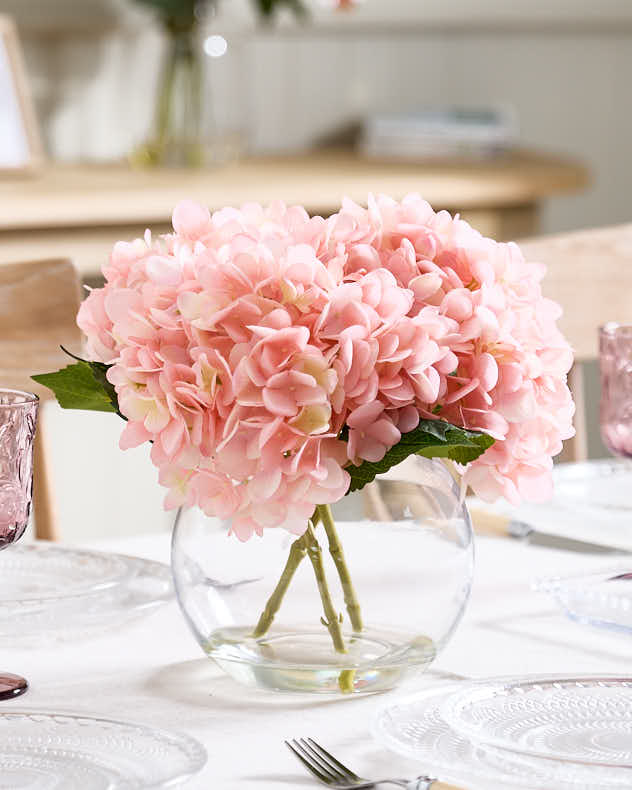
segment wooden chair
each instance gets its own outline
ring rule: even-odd
[[[564,460],[584,460],[587,456],[587,434],[584,386],[583,363],[598,358],[598,327],[607,322],[632,323],[632,224],[541,237],[524,241],[520,245],[528,260],[541,262],[547,265],[548,271],[543,283],[544,294],[562,304],[564,313],[560,321],[561,328],[573,347],[576,361],[569,375],[569,384],[577,405],[575,421],[577,435],[565,445]]]
[[[70,261],[61,259],[17,263],[0,264],[0,386],[22,389],[37,393],[43,401],[51,397],[51,392],[29,378],[33,373],[48,372],[64,366],[71,361],[60,349],[60,344],[77,354],[81,347],[81,334],[76,324],[76,316],[80,301],[80,287],[77,274]],[[34,509],[36,534],[38,538],[53,540],[57,538],[53,498],[50,489],[50,474],[47,455],[44,451],[45,435],[46,409],[41,407],[34,447]]]

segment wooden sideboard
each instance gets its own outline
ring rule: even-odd
[[[255,200],[264,204],[277,200],[304,205],[310,213],[327,215],[335,211],[344,195],[365,204],[368,192],[383,192],[399,199],[409,192],[418,192],[436,208],[459,212],[484,234],[503,240],[533,235],[538,229],[538,208],[545,198],[582,189],[589,181],[587,170],[575,161],[561,157],[519,151],[487,161],[473,163],[445,162],[412,163],[369,160],[347,150],[325,150],[294,157],[272,157],[247,159],[210,170],[132,170],[123,165],[70,167],[48,166],[32,179],[0,179],[0,263],[40,258],[71,257],[84,279],[95,279],[115,240],[139,237],[148,226],[157,233],[169,230],[172,207],[183,197],[194,199],[214,209]]]

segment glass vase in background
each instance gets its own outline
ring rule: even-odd
[[[322,523],[312,530],[320,546],[319,560],[343,641],[343,650],[334,648],[310,556],[301,560],[282,595],[275,616],[261,628],[266,609],[288,567],[297,538],[282,529],[268,529],[244,543],[229,533],[231,523],[207,517],[195,507],[178,513],[172,544],[172,567],[179,604],[203,651],[234,679],[249,686],[282,691],[333,693],[374,692],[392,688],[413,672],[426,669],[449,640],[462,615],[469,595],[473,569],[473,543],[470,519],[456,483],[441,460],[412,457],[360,491],[350,494],[333,508],[346,565],[359,608],[360,625],[354,624],[345,589]]]
[[[188,3],[189,12],[179,11],[163,19],[163,28],[167,36],[166,49],[158,89],[152,125],[148,138],[131,155],[132,164],[139,167],[165,166],[198,168],[222,163],[236,159],[242,152],[244,145],[245,94],[241,85],[244,67],[243,61],[244,51],[240,37],[236,34],[229,36],[229,40],[217,31],[217,3],[213,0],[202,0],[196,3]]]
[[[600,419],[601,436],[604,443],[613,454],[632,458],[632,325],[622,325],[614,323],[608,323],[599,329],[599,353],[601,384]]]
[[[36,425],[38,402],[37,396],[29,393],[5,389],[0,389],[0,550],[5,549],[18,540],[23,534],[28,524],[31,510],[33,477],[33,443]],[[28,686],[25,679],[16,675],[0,671],[0,700],[12,698],[25,692]]]

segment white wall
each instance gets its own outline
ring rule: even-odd
[[[307,36],[288,39],[257,37],[251,56],[260,66],[252,71],[253,141],[257,149],[270,150],[287,146],[299,148],[334,123],[342,123],[371,109],[402,110],[429,104],[454,103],[470,104],[509,103],[517,107],[523,145],[573,154],[590,166],[594,175],[594,187],[584,195],[552,202],[544,217],[544,230],[557,230],[631,220],[630,192],[632,152],[632,110],[629,87],[632,72],[632,34],[551,34],[483,31],[472,33],[437,32],[402,36],[364,36],[358,40]]]
[[[45,428],[46,453],[53,461],[51,472],[55,519],[62,537],[65,541],[77,544],[97,536],[117,537],[128,534],[169,530],[173,524],[176,512],[163,510],[163,502],[166,491],[158,485],[158,473],[149,458],[150,445],[123,452],[117,447],[123,424],[118,416],[105,413],[64,410],[54,403],[47,402],[43,406],[40,418]]]

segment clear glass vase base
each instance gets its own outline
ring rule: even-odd
[[[222,629],[214,632],[203,646],[206,652],[228,675],[241,684],[262,689],[300,693],[374,693],[391,689],[411,674],[427,668],[436,657],[436,647],[430,638],[420,636],[403,651],[401,635],[396,639],[386,631],[368,629],[361,634],[345,634],[346,654],[333,651],[330,634],[323,628],[322,632],[301,630],[270,634],[258,639],[253,638],[251,629]]]

